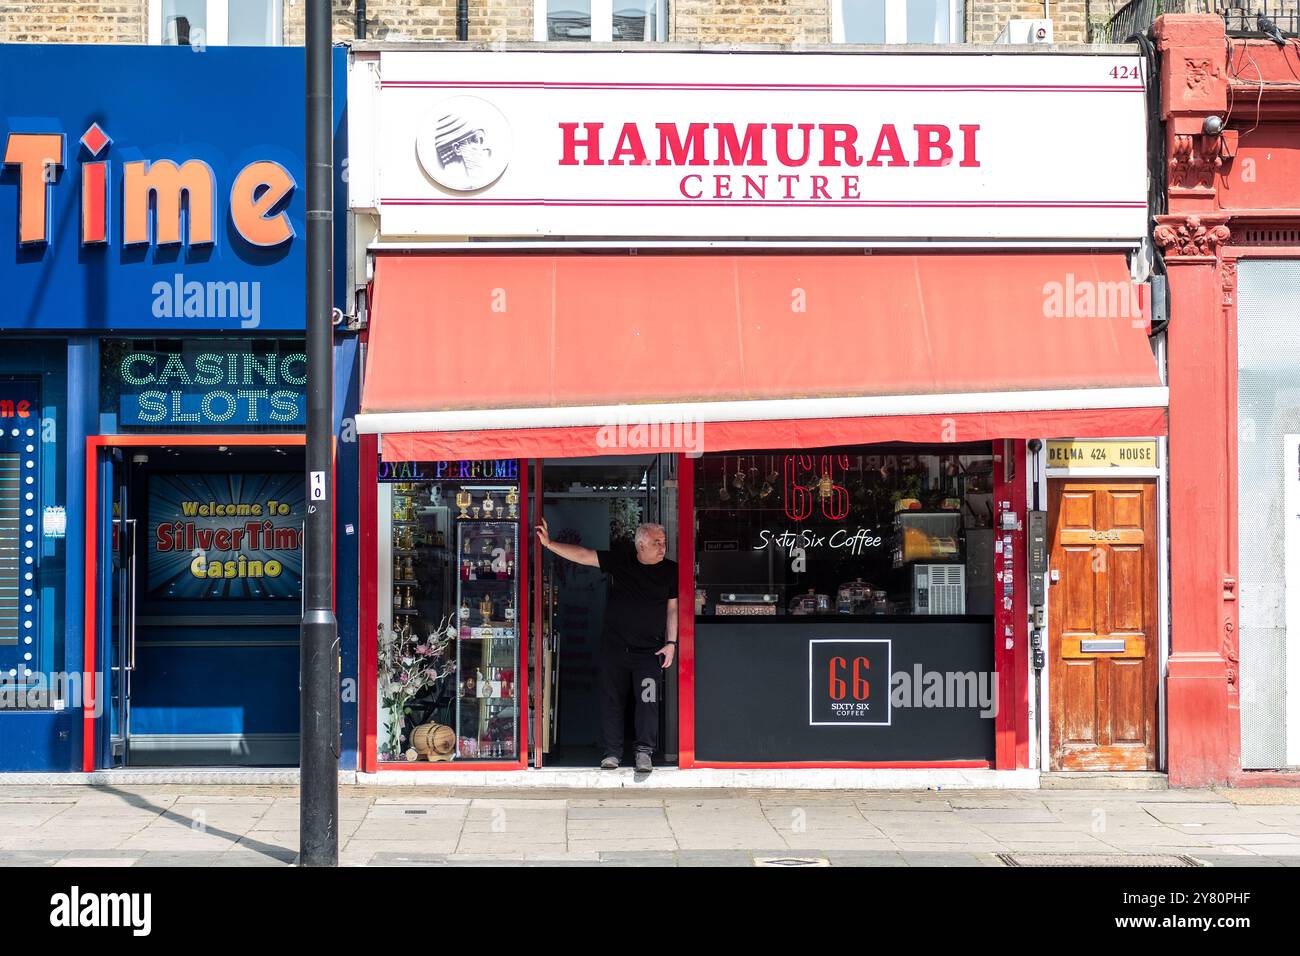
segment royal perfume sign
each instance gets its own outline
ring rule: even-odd
[[[378,462],[378,481],[383,482],[440,481],[498,481],[517,482],[519,475],[519,463],[517,459],[495,459],[489,460],[410,461]]]
[[[1054,56],[853,55],[733,53],[393,52],[357,59],[349,101],[363,102],[372,127],[353,121],[353,134],[378,144],[374,165],[353,163],[350,182],[353,208],[378,209],[383,233],[390,236],[496,235],[1138,239],[1146,229],[1146,121],[1140,62],[1136,57]],[[1105,161],[1081,146],[1096,127],[1108,130]]]

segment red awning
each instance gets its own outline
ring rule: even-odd
[[[966,441],[1035,436],[1095,437],[1164,434],[1166,400],[1122,254],[990,254],[949,252],[937,254],[815,255],[377,255],[360,431],[382,433],[388,458],[516,457],[808,447],[881,441]]]

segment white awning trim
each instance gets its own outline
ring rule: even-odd
[[[568,427],[597,427],[646,424],[850,418],[1129,408],[1167,408],[1169,388],[1162,386],[1144,387],[1080,389],[734,401],[480,409],[359,414],[356,419],[358,432],[368,434],[474,431]]]

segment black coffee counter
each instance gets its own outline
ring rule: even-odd
[[[994,760],[996,700],[992,618],[984,617],[924,619],[854,618],[819,619],[788,617],[741,621],[702,617],[695,624],[695,727],[697,760],[755,763],[809,761],[891,761]]]

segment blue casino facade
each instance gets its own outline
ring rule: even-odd
[[[302,104],[305,73],[302,48],[0,46],[0,451],[0,772],[62,772],[176,766],[293,767],[298,759],[298,623],[301,607],[305,374],[305,124]],[[356,671],[356,443],[347,440],[360,386],[356,335],[338,325],[335,352],[337,569],[343,688],[342,767],[356,768]],[[335,54],[337,141],[343,149],[345,50]],[[343,312],[345,216],[337,215],[335,285]],[[342,175],[335,181],[336,209],[346,209]]]

